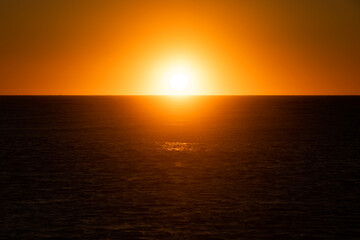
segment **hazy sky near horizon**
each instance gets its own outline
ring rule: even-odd
[[[246,0],[172,1],[59,0],[1,0],[0,5],[0,94],[162,94],[161,82],[170,70],[180,65],[192,72],[193,94],[360,94],[360,1],[354,0],[270,0]]]

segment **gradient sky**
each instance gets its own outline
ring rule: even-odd
[[[161,94],[167,92],[160,86],[169,71],[179,65],[189,68],[193,78],[193,93],[202,94],[360,94],[360,0],[267,0],[171,1],[50,0],[0,0],[0,94],[69,94],[74,95],[91,94]]]

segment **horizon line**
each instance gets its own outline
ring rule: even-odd
[[[220,96],[224,97],[229,96],[229,97],[234,96],[239,96],[237,97],[246,96],[360,96],[360,94],[187,94],[181,95],[161,94],[0,94],[0,97],[7,96],[49,96],[47,97],[56,96],[65,96],[63,97],[70,96],[77,97],[77,96],[81,97],[82,96],[95,96],[93,97],[100,96],[98,97],[105,96],[127,96],[132,97],[130,96],[137,97],[146,96],[163,97],[161,96],[168,97],[183,97],[204,96]]]

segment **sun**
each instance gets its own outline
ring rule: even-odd
[[[170,85],[172,89],[173,90],[177,92],[182,92],[186,90],[189,84],[189,78],[185,73],[181,72],[177,72],[170,77],[169,82]]]
[[[153,69],[153,79],[157,82],[150,81],[148,82],[158,88],[157,95],[175,95],[179,96],[192,95],[196,94],[199,87],[199,77],[197,65],[191,61],[179,60],[173,61],[167,60],[163,62],[159,62]]]

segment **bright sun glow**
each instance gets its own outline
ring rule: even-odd
[[[169,81],[171,88],[176,91],[184,91],[187,87],[189,83],[189,79],[187,75],[181,72],[179,72],[172,75]]]
[[[182,95],[180,96],[199,94],[202,90],[206,91],[207,87],[198,83],[201,83],[203,75],[201,75],[201,65],[196,63],[197,62],[187,59],[183,59],[181,58],[173,60],[170,58],[159,62],[151,68],[153,79],[156,81],[149,81],[150,86],[149,89],[156,87],[157,89],[157,95]],[[200,90],[200,85],[203,87]]]

